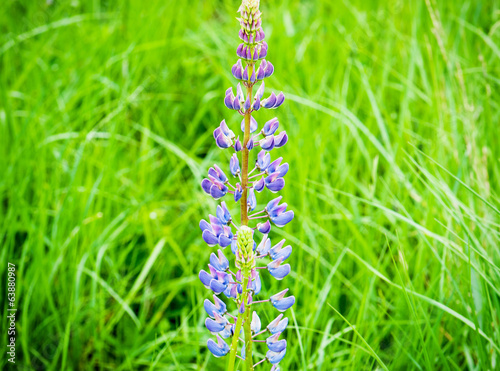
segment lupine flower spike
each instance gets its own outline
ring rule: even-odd
[[[200,270],[199,277],[204,286],[213,293],[204,303],[204,308],[208,316],[204,325],[215,337],[208,340],[207,347],[215,357],[229,356],[228,371],[234,371],[237,357],[243,360],[245,370],[249,371],[260,365],[268,364],[268,370],[278,371],[280,362],[286,354],[287,342],[283,335],[289,320],[281,314],[269,316],[274,319],[265,327],[255,309],[259,306],[266,310],[284,312],[296,302],[294,296],[288,295],[289,288],[273,294],[261,293],[261,275],[266,271],[275,279],[282,280],[290,273],[291,267],[287,260],[291,255],[292,247],[283,240],[273,246],[269,237],[272,226],[283,227],[294,218],[294,214],[280,196],[272,200],[260,211],[257,196],[266,189],[275,194],[285,187],[285,177],[290,167],[281,157],[272,159],[270,151],[284,146],[289,141],[285,131],[279,132],[280,123],[276,117],[260,126],[252,113],[261,109],[276,109],[286,100],[283,93],[265,95],[265,82],[275,71],[273,64],[267,60],[268,49],[262,24],[259,0],[243,0],[238,12],[240,25],[239,36],[241,43],[236,50],[237,60],[230,70],[237,81],[236,89],[227,88],[223,102],[227,108],[238,111],[243,117],[241,123],[228,124],[223,119],[213,132],[215,143],[219,148],[233,150],[226,172],[216,165],[210,168],[200,187],[216,201],[227,196],[239,203],[241,222],[238,228],[225,201],[221,201],[214,215],[200,221],[202,237],[209,247],[219,246],[216,252],[212,252],[209,258],[208,270]],[[264,358],[254,363],[252,348],[257,344],[265,346],[258,354],[265,354]],[[227,246],[231,246],[233,267],[224,250]],[[259,243],[255,242],[257,233],[261,235]],[[240,136],[234,133],[241,129]],[[256,164],[250,169],[249,163]],[[235,302],[232,306],[225,302]],[[260,335],[266,338],[259,340]]]

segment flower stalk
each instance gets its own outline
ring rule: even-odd
[[[247,148],[250,136],[251,110],[245,113],[244,119],[245,121],[244,139],[243,143],[242,160],[241,180],[243,191],[242,199],[240,203],[241,217],[241,225],[248,225],[248,210],[247,206],[248,192],[248,180],[249,176],[248,172],[249,164],[249,149]],[[247,86],[247,96],[252,101],[252,93],[253,85]],[[254,64],[249,65],[253,74]]]
[[[209,221],[203,220],[199,223],[203,239],[210,247],[218,245],[223,249],[230,246],[235,258],[236,274],[231,270],[229,261],[220,249],[210,255],[209,271],[201,270],[198,276],[206,288],[212,290],[214,302],[208,299],[203,303],[208,316],[205,322],[206,327],[216,338],[217,342],[210,338],[207,343],[208,348],[216,358],[229,355],[227,370],[234,371],[241,358],[245,371],[253,371],[256,366],[268,361],[272,366],[271,371],[278,371],[280,362],[286,354],[286,339],[278,339],[289,323],[281,314],[262,331],[260,317],[252,308],[253,303],[270,302],[275,309],[283,313],[295,303],[294,296],[286,296],[288,288],[263,300],[253,300],[261,291],[260,272],[266,271],[279,281],[289,274],[291,265],[282,263],[291,255],[291,246],[283,247],[285,239],[272,247],[268,234],[271,230],[271,222],[278,227],[283,227],[295,217],[293,211],[287,211],[287,203],[281,203],[281,196],[270,201],[264,209],[255,211],[258,205],[256,195],[266,188],[274,194],[285,187],[284,177],[290,168],[287,163],[282,164],[282,156],[272,161],[270,151],[284,146],[289,141],[285,131],[275,134],[279,128],[278,118],[274,118],[263,125],[261,129],[252,114],[262,108],[273,109],[282,105],[285,99],[282,92],[277,96],[273,93],[264,99],[264,80],[274,74],[274,66],[266,60],[268,48],[262,28],[261,13],[259,9],[259,0],[243,0],[239,10],[241,18],[239,36],[242,42],[237,49],[238,60],[232,68],[232,74],[239,82],[235,95],[232,88],[227,89],[224,100],[226,107],[239,113],[243,118],[240,128],[243,132],[243,139],[237,138],[224,119],[214,131],[214,139],[220,149],[234,149],[229,165],[230,174],[240,182],[233,185],[220,167],[216,165],[209,169],[208,176],[200,183],[204,191],[217,200],[229,194],[240,204],[240,226],[236,225],[225,202],[217,206],[216,215],[209,215]],[[253,346],[262,344],[268,347],[265,357],[254,364]],[[222,294],[236,304],[237,315],[230,313],[225,302],[218,297]],[[256,267],[256,258],[260,262],[267,258],[271,261],[265,266]],[[253,149],[260,147],[260,153],[251,160]],[[270,336],[265,340],[253,339],[268,332]],[[255,233],[263,234],[258,246],[255,240]],[[249,161],[255,161],[255,167],[249,172]],[[261,84],[255,93],[253,89],[257,82]],[[248,177],[256,169],[258,174]],[[230,339],[229,346],[224,339]],[[257,223],[252,228],[249,223]],[[241,168],[239,155],[241,151]],[[239,348],[240,341],[244,344]]]

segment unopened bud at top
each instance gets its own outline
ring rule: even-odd
[[[260,0],[243,0],[240,9],[240,11],[245,8],[247,8],[251,10],[256,9],[258,9],[260,4]]]

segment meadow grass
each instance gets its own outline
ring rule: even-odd
[[[257,114],[259,123],[278,115],[291,140],[279,151],[291,165],[284,196],[297,218],[284,229],[273,228],[272,240],[286,238],[293,246],[290,288],[298,302],[289,312],[288,353],[281,365],[283,370],[492,370],[500,368],[500,208],[499,204],[500,158],[499,100],[500,84],[500,1],[462,1],[262,0],[264,24],[276,73],[265,85],[285,92],[287,100],[279,112]],[[6,314],[6,262],[17,264],[18,331],[16,370],[223,370],[226,361],[212,357],[206,347],[205,313],[201,303],[209,296],[196,275],[207,264],[210,251],[201,238],[198,221],[215,210],[216,203],[205,196],[199,185],[209,165],[228,160],[215,146],[211,132],[223,118],[236,130],[241,119],[223,107],[224,90],[235,83],[230,73],[237,43],[236,0],[6,1],[0,19],[0,264],[2,313]],[[263,291],[274,293],[280,286],[274,280],[263,279]],[[2,320],[1,331],[4,346],[7,321]],[[271,311],[261,316],[264,324],[276,313]],[[0,367],[7,367],[7,356],[2,352]]]

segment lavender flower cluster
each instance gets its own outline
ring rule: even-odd
[[[259,8],[259,0],[244,0],[239,9],[241,29],[238,34],[242,42],[237,49],[238,60],[231,69],[233,76],[239,81],[235,96],[232,88],[227,89],[224,100],[225,107],[239,112],[243,117],[241,128],[244,137],[240,140],[223,120],[213,133],[218,148],[234,150],[229,162],[230,175],[238,182],[233,185],[222,169],[216,165],[209,169],[208,176],[201,184],[204,191],[217,200],[229,195],[241,206],[241,227],[236,225],[225,202],[217,206],[216,215],[200,222],[203,240],[210,246],[220,246],[216,253],[211,253],[207,271],[200,271],[199,278],[206,288],[213,292],[213,302],[207,298],[203,304],[208,316],[205,322],[207,329],[216,336],[216,341],[209,339],[207,345],[214,356],[221,357],[230,354],[228,370],[234,371],[236,357],[243,359],[247,370],[253,370],[255,366],[267,361],[272,364],[272,371],[279,371],[279,362],[285,357],[287,341],[279,337],[288,325],[288,319],[281,314],[263,328],[258,314],[253,310],[256,304],[269,303],[280,312],[284,312],[294,304],[295,296],[286,296],[288,288],[263,300],[254,300],[261,292],[260,271],[265,270],[279,281],[290,273],[290,265],[285,263],[292,251],[292,247],[283,240],[273,246],[268,235],[271,230],[271,223],[279,227],[286,225],[295,217],[293,211],[289,211],[281,196],[270,201],[263,210],[255,211],[258,205],[256,195],[266,188],[271,192],[276,193],[284,188],[289,165],[280,157],[272,161],[270,150],[284,146],[289,138],[284,130],[278,134],[279,122],[276,117],[265,123],[259,131],[259,126],[252,113],[262,108],[274,109],[282,105],[285,98],[282,92],[276,96],[273,92],[264,99],[265,87],[264,80],[274,74],[274,67],[271,62],[265,60],[268,51]],[[266,343],[267,349],[265,358],[253,364],[252,347],[254,343]],[[235,270],[231,271],[229,261],[222,250],[229,246],[235,257]],[[249,171],[250,156],[259,146],[254,168]],[[221,295],[231,300],[236,304],[232,315]],[[256,230],[262,235],[259,245],[254,240]],[[258,336],[267,334],[267,339],[259,341]],[[253,88],[258,82],[259,87],[253,96]],[[259,266],[264,259],[269,259],[269,263]],[[238,346],[241,341],[243,345],[238,355]],[[230,339],[230,345],[223,339]],[[249,223],[256,223],[250,228]]]

